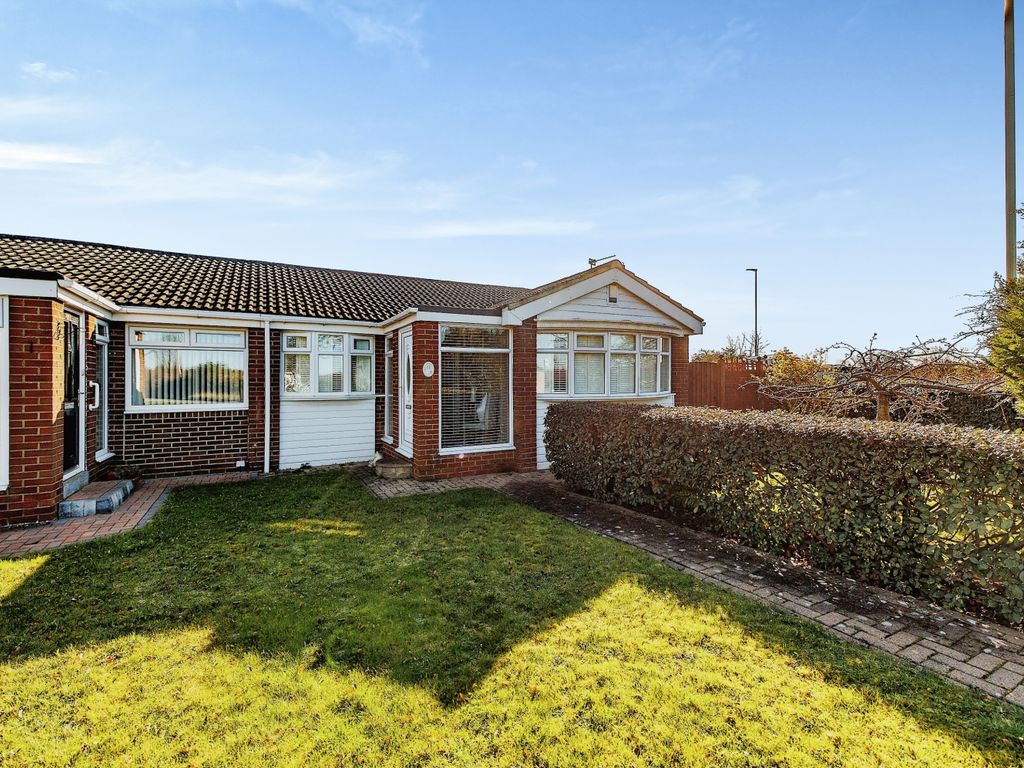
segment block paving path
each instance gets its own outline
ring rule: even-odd
[[[230,473],[144,480],[128,498],[113,512],[81,517],[60,519],[46,524],[0,529],[0,557],[13,557],[19,555],[56,549],[64,546],[118,533],[145,525],[152,517],[174,487],[186,485],[234,482],[251,479],[255,473],[239,472]]]
[[[673,568],[765,604],[818,623],[838,637],[889,654],[939,674],[952,681],[1024,707],[1024,633],[938,607],[927,602],[863,584],[843,576],[800,565],[707,534],[573,492],[548,472],[491,475],[436,483],[377,479],[366,469],[356,469],[356,473],[371,492],[382,498],[476,487],[490,488],[507,494],[524,503],[556,515],[580,527],[640,548]]]

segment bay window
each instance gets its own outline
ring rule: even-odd
[[[283,397],[296,399],[313,398],[333,399],[351,396],[372,395],[374,391],[373,350],[373,338],[333,332],[284,332],[283,337]]]
[[[616,332],[598,332],[545,331],[537,333],[537,394],[587,398],[599,397],[620,398],[665,394],[671,392],[670,338],[644,334]]]
[[[440,326],[440,446],[442,450],[481,449],[511,444],[511,392],[510,383],[511,361],[510,330],[502,328],[471,326]]]
[[[188,329],[131,328],[128,334],[129,362],[132,387],[129,410],[209,410],[246,408],[247,403],[247,369],[246,332],[241,330],[221,330],[211,331]]]

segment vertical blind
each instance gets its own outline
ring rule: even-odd
[[[244,384],[246,353],[242,350],[179,349],[135,348],[133,352],[133,405],[145,406],[198,405],[240,403],[244,401]]]

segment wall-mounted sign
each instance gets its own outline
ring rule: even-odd
[[[430,378],[434,375],[435,371],[435,365],[430,361],[428,361],[423,364],[422,371],[425,378]]]

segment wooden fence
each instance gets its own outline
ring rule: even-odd
[[[710,406],[733,410],[747,410],[752,409],[769,410],[774,406],[765,399],[761,397],[753,378],[763,373],[763,361],[722,361],[692,362],[688,364],[689,378],[689,391],[688,404],[696,406]]]

